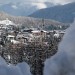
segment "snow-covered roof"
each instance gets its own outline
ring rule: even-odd
[[[43,30],[42,31],[46,33],[48,31]]]
[[[12,35],[8,35],[7,37],[9,37],[10,39],[10,37],[14,38],[16,36]]]
[[[11,40],[11,41],[13,44],[17,44],[21,42],[15,40]]]
[[[60,34],[58,33],[56,33],[55,32],[54,37],[59,38]]]
[[[40,33],[42,31],[38,30],[34,30],[34,31],[31,32],[33,33]],[[42,30],[43,32],[47,32],[48,31]]]
[[[39,33],[41,31],[37,30],[33,30],[35,31],[32,31],[32,33]]]

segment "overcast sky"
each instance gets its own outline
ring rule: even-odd
[[[13,2],[46,2],[59,3],[63,4],[66,3],[75,2],[75,0],[0,0],[0,3],[4,3]]]

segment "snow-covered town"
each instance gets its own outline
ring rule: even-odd
[[[11,64],[15,65],[22,62],[27,62],[25,63],[29,64],[31,73],[34,75],[42,75],[43,73],[44,61],[48,58],[55,54],[56,53],[58,49],[58,45],[62,38],[65,32],[65,30],[55,30],[47,31],[43,29],[43,27],[39,29],[31,27],[32,28],[26,28],[28,27],[22,28],[18,26],[7,18],[5,19],[7,20],[4,20],[0,21],[0,56],[4,58],[7,63],[7,64]]]
[[[0,0],[0,75],[75,75],[75,0]]]

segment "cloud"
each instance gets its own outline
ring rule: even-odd
[[[69,30],[67,30],[65,35],[64,35],[63,39],[58,48],[58,52],[51,58],[46,60],[44,70],[44,75],[75,75],[75,22],[70,26],[71,27],[67,29]]]
[[[39,9],[47,8],[46,4],[42,3],[32,3],[32,5],[37,7]]]
[[[19,8],[15,5],[10,6],[14,9],[18,9]]]
[[[11,64],[9,66],[1,56],[0,58],[0,75],[31,75],[30,70],[30,68],[28,64],[24,62],[20,63],[15,66]]]
[[[73,2],[75,2],[75,0],[50,0],[50,2],[54,3],[65,4]]]
[[[47,2],[58,3],[62,4],[71,2],[75,2],[75,0],[0,0],[0,3],[5,3],[12,2],[16,3],[14,2]]]

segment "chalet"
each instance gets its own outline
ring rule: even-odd
[[[36,37],[38,37],[42,35],[42,37],[46,37],[46,35],[47,31],[41,30],[43,31],[37,30],[33,31],[32,30],[32,35]]]
[[[8,35],[7,38],[8,41],[14,40],[15,38],[15,36],[13,35]]]
[[[23,43],[24,43],[28,42],[29,38],[33,36],[29,33],[27,32],[25,33],[21,33],[17,34],[16,39]]]
[[[47,32],[43,30],[43,31],[38,30],[34,30],[33,32],[32,30],[32,37],[28,40],[31,42],[40,42],[44,37],[45,39],[46,35]]]

